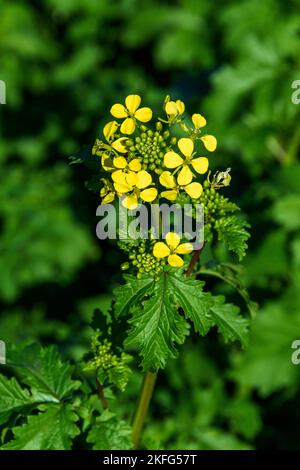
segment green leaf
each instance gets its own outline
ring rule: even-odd
[[[182,344],[188,331],[186,321],[177,311],[176,305],[171,300],[173,293],[173,287],[170,282],[168,272],[163,272],[154,285],[150,298],[135,306],[132,311],[133,317],[129,322],[132,326],[125,344],[131,347],[137,347],[143,359],[142,363],[144,370],[156,370],[164,367],[168,358],[174,358],[178,355],[174,343]]]
[[[70,395],[70,393],[79,387],[80,382],[72,380],[71,374],[74,368],[68,364],[62,362],[56,347],[52,346],[45,348],[41,348],[37,343],[23,348],[13,346],[7,353],[8,359],[7,364],[17,369],[21,377],[23,382],[32,388],[32,392],[35,400],[46,401],[51,401],[57,403],[64,398]]]
[[[245,255],[247,247],[247,241],[250,236],[246,229],[249,228],[249,224],[244,220],[234,215],[220,218],[216,221],[215,225],[218,235],[218,239],[226,244],[229,250],[234,252],[239,258],[240,261]]]
[[[97,418],[87,438],[87,442],[92,443],[94,450],[128,450],[132,448],[131,437],[132,430],[128,424],[122,420],[119,420],[116,415],[107,410],[102,413],[102,415]]]
[[[25,407],[34,403],[28,391],[21,388],[21,387],[15,378],[9,379],[3,375],[0,375],[0,394],[1,398],[0,405],[0,424],[2,424],[8,420],[12,412],[18,412]]]
[[[121,286],[114,289],[114,294],[116,301],[114,308],[117,317],[125,314],[129,311],[130,306],[140,301],[146,293],[149,293],[151,288],[154,284],[154,279],[148,276],[138,279],[134,276],[130,275],[125,275],[124,277],[126,284]]]
[[[252,446],[240,440],[232,434],[219,429],[220,428],[207,428],[205,429],[201,429],[198,431],[199,437],[199,446],[201,450],[250,450]]]
[[[202,335],[206,335],[212,325],[211,317],[209,313],[210,309],[213,304],[212,296],[208,293],[203,292],[203,288],[204,282],[202,282],[186,276],[180,271],[168,276],[174,298],[183,309],[186,317],[192,321],[194,325],[195,331],[199,332]]]
[[[272,211],[273,219],[283,226],[288,230],[295,230],[300,228],[300,221],[299,217],[300,207],[300,195],[296,194],[290,194],[281,198],[273,205]]]
[[[239,308],[232,304],[228,304],[224,303],[225,300],[223,296],[215,296],[214,299],[214,304],[211,308],[210,313],[214,323],[217,327],[219,332],[223,335],[225,342],[234,341],[239,341],[243,346],[247,346],[248,331],[248,327],[249,323],[247,319],[242,317],[239,313]]]
[[[251,317],[255,317],[258,309],[258,304],[250,299],[250,296],[247,290],[241,281],[242,267],[241,265],[236,265],[229,263],[221,263],[214,266],[207,268],[204,266],[199,269],[199,274],[203,275],[213,276],[222,280],[227,283],[235,289],[241,296],[244,300],[248,308]]]
[[[203,291],[204,282],[185,276],[182,270],[174,270],[170,269],[163,272],[150,289],[150,297],[145,290],[138,303],[131,304],[132,317],[129,321],[131,328],[125,346],[136,347],[142,356],[142,365],[145,370],[155,370],[165,367],[167,359],[177,357],[176,344],[182,344],[188,332],[186,322],[179,312],[179,308],[183,309],[185,317],[193,322],[195,330],[202,335],[206,334],[212,326],[216,325],[219,331],[224,337],[225,341],[240,341],[242,345],[246,345],[248,321],[238,314],[239,309],[233,305],[224,303],[224,298],[220,296],[214,297],[209,293]]]
[[[241,434],[244,438],[249,439],[253,439],[258,433],[262,427],[262,423],[259,411],[259,407],[255,403],[245,399],[236,399],[229,402],[225,409],[225,414],[230,422],[230,426],[233,432]]]
[[[74,437],[79,434],[79,430],[75,423],[78,419],[77,415],[72,411],[70,406],[53,405],[43,406],[39,407],[42,412],[37,415],[29,416],[27,423],[19,427],[13,429],[15,439],[1,447],[5,450],[71,450],[71,442]]]
[[[114,385],[122,391],[124,391],[128,383],[130,377],[132,373],[132,371],[128,364],[132,361],[132,357],[126,353],[122,353],[119,363],[115,366],[107,370],[107,373],[110,383]]]
[[[213,296],[209,293],[203,292],[204,283],[200,281],[184,276],[179,270],[173,274],[169,275],[170,283],[174,297],[179,304],[183,309],[186,317],[192,321],[196,331],[203,335],[207,333],[211,326],[216,325],[226,341],[238,341],[245,346],[248,334],[248,320],[239,315],[239,308],[231,304],[224,304],[225,300],[223,296]]]
[[[291,346],[297,335],[300,330],[300,325],[298,303],[295,311],[285,309],[285,305],[277,301],[268,305],[263,308],[252,322],[250,336],[249,346],[244,354],[237,357],[235,363],[235,367],[230,376],[244,387],[254,387],[263,398],[274,392],[284,388],[288,389],[290,394],[297,392],[300,376],[300,367],[293,364],[292,359],[293,350]]]

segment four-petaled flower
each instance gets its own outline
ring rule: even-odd
[[[181,189],[182,189],[192,198],[199,198],[203,190],[202,185],[198,182],[193,182],[186,185],[178,185],[174,176],[170,171],[164,171],[160,176],[159,180],[162,185],[169,189],[166,191],[162,191],[160,195],[165,198],[171,201],[175,201]]]
[[[151,120],[152,116],[152,111],[150,108],[146,107],[139,108],[141,101],[140,95],[128,95],[125,100],[126,107],[122,104],[115,104],[112,106],[110,111],[113,116],[117,118],[125,118],[121,125],[120,129],[122,133],[128,135],[132,134],[135,130],[136,124],[136,120],[143,122],[147,122]]]
[[[182,154],[183,154],[184,158],[177,153],[172,151],[167,152],[164,157],[164,166],[170,169],[175,169],[179,170],[177,181],[180,186],[184,186],[190,184],[194,176],[190,168],[191,165],[195,171],[200,174],[204,174],[208,169],[209,163],[207,157],[200,157],[194,158],[193,152],[194,150],[194,143],[191,139],[187,138],[181,138],[178,142],[178,147]]]
[[[178,100],[174,101],[168,101],[165,105],[165,109],[166,113],[170,116],[178,116],[183,114],[185,110],[185,106],[183,102],[181,100]]]
[[[113,158],[113,163],[115,170],[112,174],[112,180],[116,183],[123,181],[123,175],[126,175],[126,180],[129,185],[136,183],[136,173],[142,170],[142,166],[139,160],[136,158],[129,162],[122,156]]]
[[[166,243],[162,242],[156,242],[153,248],[153,255],[157,258],[163,258],[167,257],[169,265],[173,267],[182,267],[184,263],[183,259],[178,255],[183,255],[191,253],[193,251],[193,247],[191,243],[180,243],[180,236],[176,233],[172,232],[168,232],[165,237]]]
[[[125,196],[122,201],[123,208],[131,209],[135,209],[138,205],[139,198],[146,202],[150,202],[154,201],[157,196],[157,189],[153,187],[148,188],[152,182],[152,177],[146,170],[142,170],[136,173],[133,172],[129,174],[122,172],[118,174],[118,181],[114,182],[114,187],[118,194],[118,195]]]

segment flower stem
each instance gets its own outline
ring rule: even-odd
[[[144,379],[138,403],[133,422],[132,440],[134,449],[137,449],[139,445],[140,439],[144,424],[146,416],[153,393],[157,377],[157,373],[147,372],[144,377]]]
[[[97,389],[99,398],[101,403],[103,407],[103,409],[108,409],[109,405],[108,406],[108,402],[105,396],[103,387],[97,379]]]

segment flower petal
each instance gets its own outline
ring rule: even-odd
[[[135,159],[134,159],[129,162],[129,166],[130,170],[134,171],[136,172],[141,171],[142,167],[141,163],[140,162],[136,157]]]
[[[122,202],[122,206],[130,210],[132,210],[138,207],[138,199],[136,195],[134,194],[132,195],[130,195],[123,198]]]
[[[140,105],[141,101],[141,99],[139,95],[131,94],[133,95],[128,95],[125,100],[125,103],[128,110],[133,115]]]
[[[146,188],[148,186],[152,183],[152,178],[150,174],[147,171],[143,170],[137,173],[137,175],[138,179],[136,184],[137,188],[142,189]]]
[[[127,162],[125,158],[121,156],[117,157],[116,156],[113,160],[113,163],[115,167],[115,168],[122,169],[126,168],[127,164]]]
[[[176,252],[178,254],[182,254],[182,255],[191,253],[193,250],[193,245],[190,243],[182,243],[177,247]]]
[[[190,157],[192,154],[194,149],[194,145],[193,141],[189,138],[180,138],[178,142],[178,146],[183,155],[187,156],[185,157]]]
[[[120,169],[115,171],[112,174],[112,179],[115,183],[119,183],[122,184],[127,185],[126,178],[126,174]]]
[[[192,115],[192,121],[193,123],[195,128],[198,129],[204,127],[206,124],[206,119],[200,114],[196,113]]]
[[[199,198],[202,193],[203,189],[201,184],[197,182],[192,182],[184,187],[184,189],[188,195],[192,198]]]
[[[184,165],[180,171],[178,176],[177,181],[180,186],[185,186],[192,182],[193,176],[193,174],[190,169],[188,165]]]
[[[101,161],[102,166],[105,171],[113,171],[115,168],[113,164],[113,160],[111,159],[109,155],[105,154],[102,154]]]
[[[182,164],[183,163],[183,159],[176,153],[172,151],[170,151],[166,153],[164,157],[164,166],[171,169],[176,168]]]
[[[133,133],[135,129],[135,121],[131,118],[126,118],[121,125],[121,127],[120,129],[123,134],[125,134],[129,135]]]
[[[184,113],[185,109],[185,103],[184,105],[183,101],[179,100],[176,100],[176,105],[178,112],[180,115]]]
[[[104,136],[108,142],[115,133],[118,127],[118,123],[115,121],[111,121],[104,126],[103,131]]]
[[[162,258],[166,257],[170,254],[170,250],[168,246],[165,243],[161,242],[156,242],[153,248],[153,255],[157,258]]]
[[[173,101],[169,101],[165,106],[165,110],[168,115],[176,115],[178,113],[178,109],[175,102]]]
[[[173,254],[168,256],[168,262],[170,266],[175,267],[182,267],[184,263],[181,257],[176,254]]]
[[[178,191],[176,190],[168,190],[160,193],[160,196],[169,200],[172,201],[176,200],[178,193]]]
[[[167,188],[172,188],[176,187],[176,182],[175,178],[170,171],[165,171],[160,175],[159,180],[161,185]]]
[[[112,202],[113,202],[114,198],[115,198],[115,194],[112,192],[110,193],[109,193],[102,199],[101,204],[108,204]]]
[[[217,139],[212,135],[204,135],[201,139],[203,142],[206,149],[211,152],[215,151],[217,146]]]
[[[119,138],[111,144],[111,147],[117,151],[118,152],[122,153],[126,153],[127,152],[127,148],[123,144],[127,139],[126,137],[122,137],[120,138]]]
[[[207,172],[209,165],[209,160],[205,157],[199,157],[192,160],[191,163],[196,172],[200,174],[203,174]]]
[[[178,234],[174,232],[168,232],[165,237],[167,244],[170,248],[175,249],[176,249],[180,242],[180,238],[179,234]]]
[[[155,200],[157,196],[157,189],[155,188],[148,188],[142,191],[141,190],[140,196],[143,200],[147,202],[151,202]]]
[[[140,121],[143,122],[147,122],[151,120],[152,118],[152,111],[150,108],[146,107],[142,107],[135,112],[134,117]]]
[[[137,173],[135,172],[129,171],[126,175],[126,182],[130,187],[136,186],[138,179]]]
[[[117,118],[123,118],[127,117],[128,113],[124,105],[117,103],[119,104],[115,104],[112,106],[110,111],[113,116]]]
[[[114,187],[117,193],[120,194],[125,194],[131,191],[132,191],[132,187],[125,183],[114,183]]]

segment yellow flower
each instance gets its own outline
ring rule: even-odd
[[[126,195],[122,201],[122,206],[129,209],[134,209],[138,206],[138,202],[139,198],[146,202],[152,202],[157,196],[157,189],[153,187],[149,188],[152,182],[152,177],[146,170],[142,170],[136,173],[133,172],[129,174],[122,172],[119,173],[117,179],[114,183],[114,187],[118,194],[119,195]]]
[[[174,116],[178,116],[183,114],[185,110],[185,106],[183,102],[181,100],[177,100],[175,101],[168,101],[165,105],[165,110],[168,115],[173,117]]]
[[[205,126],[206,124],[206,119],[201,115],[197,113],[194,113],[192,116],[192,121],[194,125],[195,129],[199,129]]]
[[[200,139],[203,143],[206,149],[211,152],[215,151],[217,146],[217,139],[212,135],[205,135],[200,138]]]
[[[180,244],[180,236],[176,233],[172,232],[168,232],[165,237],[166,243],[162,242],[156,242],[153,248],[153,255],[157,258],[163,258],[168,257],[168,262],[171,266],[176,267],[180,267],[184,264],[183,260],[179,255],[189,254],[193,251],[193,247],[191,243],[184,243]]]
[[[123,176],[125,173],[128,184],[135,184],[136,180],[136,173],[142,170],[142,166],[137,158],[132,160],[128,163],[126,159],[122,156],[118,156],[113,159],[113,165],[115,170],[112,174],[112,178],[114,182],[118,183],[119,181],[123,181]]]
[[[105,125],[103,129],[103,133],[107,143],[97,139],[93,147],[92,152],[95,155],[101,156],[101,163],[103,168],[107,171],[113,171],[114,168],[111,157],[111,153],[117,154],[117,152],[122,153],[126,153],[127,149],[123,142],[128,139],[125,137],[121,137],[113,141],[118,125],[117,121],[111,121]]]
[[[160,176],[159,180],[162,185],[169,189],[161,192],[161,196],[171,201],[175,201],[181,189],[183,189],[190,197],[194,199],[199,198],[202,193],[203,189],[201,184],[197,182],[193,182],[186,185],[178,185],[174,176],[168,171],[164,171]]]
[[[215,151],[217,146],[217,139],[212,135],[208,135],[208,134],[198,138],[198,134],[202,131],[199,130],[203,127],[206,126],[206,120],[201,114],[195,113],[192,116],[192,121],[194,125],[194,129],[189,129],[186,125],[185,123],[181,123],[181,128],[190,135],[191,135],[193,139],[200,139],[203,143],[206,149],[211,152]]]
[[[200,174],[206,173],[209,163],[207,157],[201,157],[193,158],[194,143],[191,139],[187,138],[181,138],[178,142],[179,149],[185,158],[184,158],[177,153],[172,151],[167,152],[164,157],[164,166],[170,169],[175,169],[179,170],[177,181],[180,186],[184,186],[190,184],[194,176],[190,168],[191,165],[195,171]]]
[[[103,186],[100,191],[100,196],[102,199],[101,203],[103,204],[107,204],[111,203],[115,199],[115,195],[116,193],[112,184],[106,179],[102,178],[101,180],[103,184]]]
[[[141,101],[140,95],[128,95],[125,100],[126,107],[122,104],[115,104],[112,106],[110,111],[113,116],[117,118],[125,118],[121,125],[121,132],[128,135],[134,133],[136,125],[136,120],[143,122],[147,122],[151,120],[152,116],[152,110],[147,107],[139,108]]]

